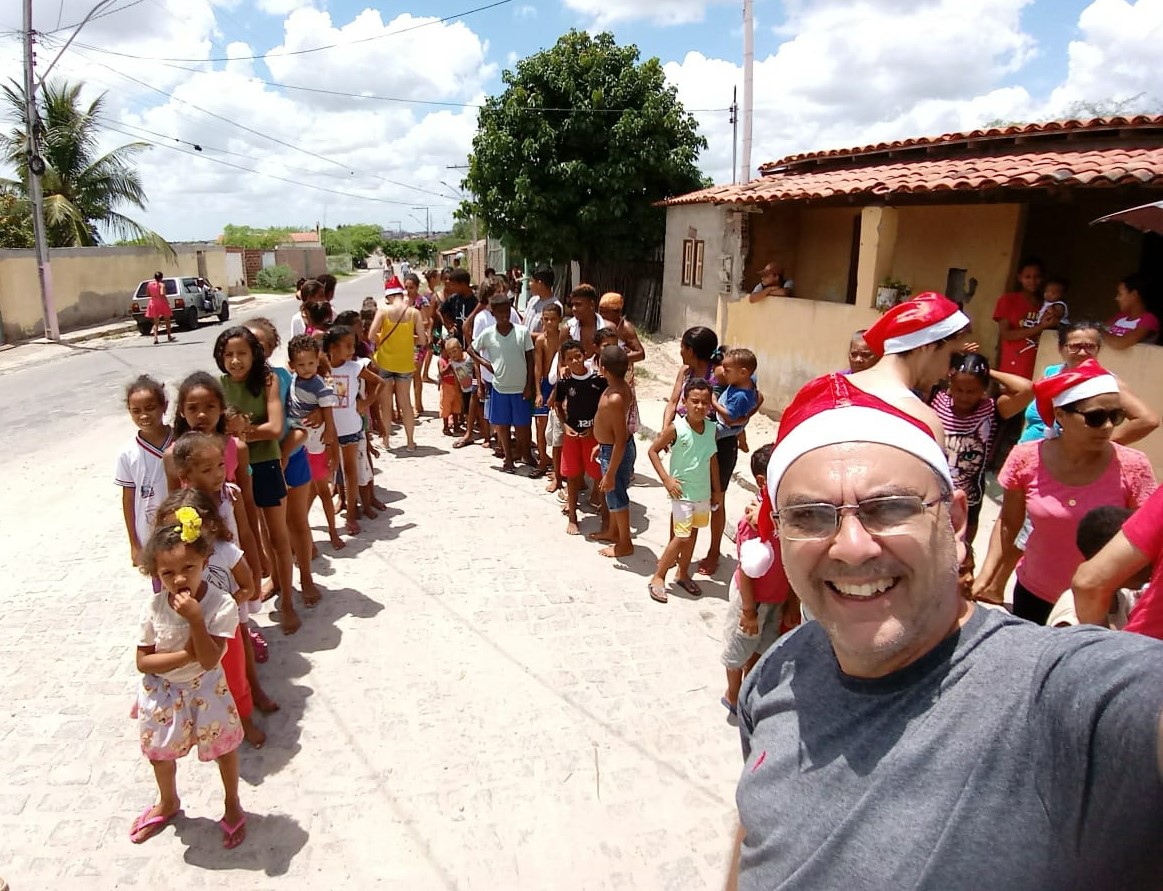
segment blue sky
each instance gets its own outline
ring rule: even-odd
[[[436,229],[449,224],[462,164],[471,148],[476,105],[501,86],[500,75],[514,60],[549,46],[569,28],[612,30],[620,43],[635,42],[644,57],[657,56],[710,143],[699,164],[717,183],[732,180],[730,126],[724,109],[741,77],[741,3],[733,0],[518,0],[468,15],[489,0],[439,0],[376,6],[354,0],[114,0],[111,13],[88,24],[55,73],[86,82],[90,94],[105,90],[109,145],[139,139],[149,145],[140,162],[151,205],[139,218],[171,238],[213,237],[228,222],[256,225],[381,221],[419,230],[430,213]],[[755,0],[755,141],[751,167],[795,152],[970,129],[992,120],[1033,120],[1062,116],[1074,103],[1134,100],[1133,107],[1163,109],[1163,68],[1156,57],[1163,42],[1163,0]],[[39,0],[36,27],[46,33],[82,17],[94,0]],[[277,83],[436,102],[444,105],[371,101],[284,89]],[[10,32],[0,43],[0,77],[19,76],[19,42]],[[11,2],[0,15],[0,29],[20,26]],[[42,64],[55,53],[52,34],[40,49]],[[295,55],[285,53],[334,43],[340,48]],[[149,58],[206,60],[168,64]]]

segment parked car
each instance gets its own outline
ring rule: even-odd
[[[230,316],[228,297],[204,279],[197,277],[166,277],[162,282],[176,324],[187,329],[196,329],[202,319],[214,316],[221,322],[226,322]],[[145,316],[149,298],[147,289],[153,278],[139,283],[131,301],[130,312],[141,334],[146,335],[152,333],[153,321]]]

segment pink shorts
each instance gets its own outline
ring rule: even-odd
[[[327,452],[315,453],[308,452],[308,461],[310,468],[312,480],[324,480],[329,479],[331,475],[331,471],[328,465],[327,456]]]

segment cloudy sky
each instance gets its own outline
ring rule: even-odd
[[[225,224],[314,226],[369,221],[421,232],[428,211],[435,229],[448,226],[475,126],[477,105],[500,86],[500,73],[517,59],[552,45],[568,28],[611,29],[621,43],[635,42],[644,57],[658,56],[687,109],[694,110],[710,143],[700,165],[718,183],[732,178],[728,104],[741,77],[742,31],[740,0],[435,0],[369,6],[365,0],[110,0],[63,55],[52,74],[83,80],[92,95],[106,91],[109,145],[139,139],[155,144],[141,160],[150,206],[138,219],[172,239],[214,238]],[[1163,0],[755,0],[755,165],[790,153],[967,129],[995,119],[1026,120],[1059,116],[1079,103],[1131,101],[1130,106],[1163,110]],[[36,0],[35,27],[46,35],[38,57],[43,67],[96,0]],[[18,4],[9,2],[0,13],[0,78],[20,77]]]

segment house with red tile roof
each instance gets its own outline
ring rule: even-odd
[[[713,327],[724,343],[745,345],[758,352],[761,382],[770,406],[781,406],[812,376],[844,366],[849,335],[877,319],[877,292],[886,281],[905,283],[914,293],[934,289],[964,303],[985,354],[995,354],[998,330],[991,316],[998,296],[1012,289],[1019,259],[1031,255],[1042,258],[1049,274],[1068,278],[1070,317],[1107,319],[1115,314],[1114,292],[1120,278],[1139,270],[1163,283],[1163,239],[1114,223],[1090,224],[1107,213],[1163,198],[1163,115],[1011,126],[794,155],[763,165],[757,178],[742,184],[716,186],[668,200],[663,283],[662,330],[675,336],[694,324]],[[775,263],[792,283],[790,296],[770,296],[752,304],[747,298],[767,263]]]

